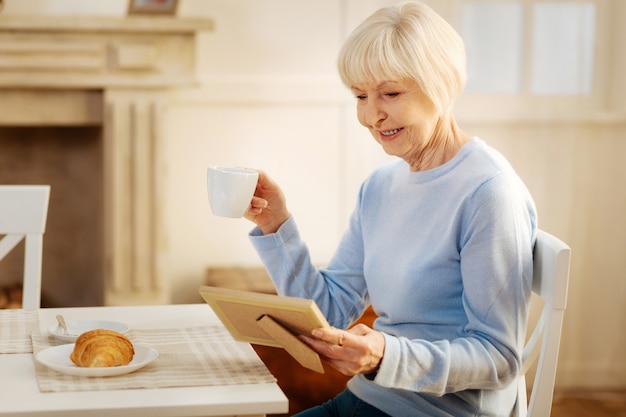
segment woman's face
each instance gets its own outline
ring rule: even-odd
[[[351,89],[357,99],[357,116],[360,123],[369,129],[374,138],[383,148],[387,154],[399,157],[411,164],[420,158],[432,138],[438,119],[438,113],[435,106],[414,81],[383,81],[354,85]]]

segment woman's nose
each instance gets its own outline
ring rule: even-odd
[[[372,100],[367,104],[366,115],[366,121],[368,125],[373,126],[377,126],[382,121],[386,119],[387,115],[384,110],[376,100]]]

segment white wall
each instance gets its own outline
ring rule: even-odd
[[[211,215],[206,196],[206,167],[211,164],[238,164],[265,169],[281,183],[316,263],[327,262],[342,233],[359,184],[372,167],[387,159],[355,120],[352,97],[339,83],[333,63],[342,40],[355,24],[377,7],[392,1],[374,0],[181,0],[179,15],[215,18],[215,32],[201,36],[199,68],[202,84],[196,89],[177,93],[167,123],[167,160],[166,207],[169,244],[167,275],[174,290],[173,302],[199,302],[196,291],[208,266],[260,264],[246,237],[252,224],[244,220],[221,219]],[[622,354],[626,339],[626,276],[623,265],[626,253],[626,170],[622,161],[626,151],[626,84],[621,76],[626,68],[626,53],[621,40],[626,38],[626,30],[618,17],[626,15],[626,1],[609,0],[614,9],[608,22],[610,37],[599,46],[610,59],[600,69],[608,87],[593,114],[575,110],[577,103],[542,113],[541,119],[504,115],[498,106],[479,107],[477,101],[462,102],[459,111],[461,124],[469,134],[478,135],[506,154],[532,191],[538,205],[541,227],[563,238],[572,248],[571,286],[557,381],[560,387],[626,387],[626,356]],[[126,0],[16,0],[8,2],[4,13],[77,14],[124,15]],[[444,14],[451,7],[452,0],[430,0],[430,4]],[[545,115],[559,115],[556,120]]]

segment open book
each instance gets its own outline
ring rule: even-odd
[[[297,360],[302,366],[320,373],[325,373],[319,355],[298,338],[299,335],[309,335],[313,329],[321,327],[330,327],[316,304],[313,300],[300,298],[250,292],[217,287],[203,286],[199,290],[200,294],[211,307],[227,329],[235,339],[261,345],[279,347],[283,348]]]

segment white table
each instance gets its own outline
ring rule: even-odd
[[[0,416],[24,417],[170,417],[215,416],[262,416],[266,414],[287,413],[289,402],[276,383],[198,387],[178,387],[172,388],[42,393],[38,388],[32,354],[0,354]],[[76,319],[104,319],[124,322],[132,328],[164,328],[197,326],[221,324],[207,304],[188,305],[60,308],[40,310],[40,328],[43,333],[56,321],[55,316],[59,314]]]

